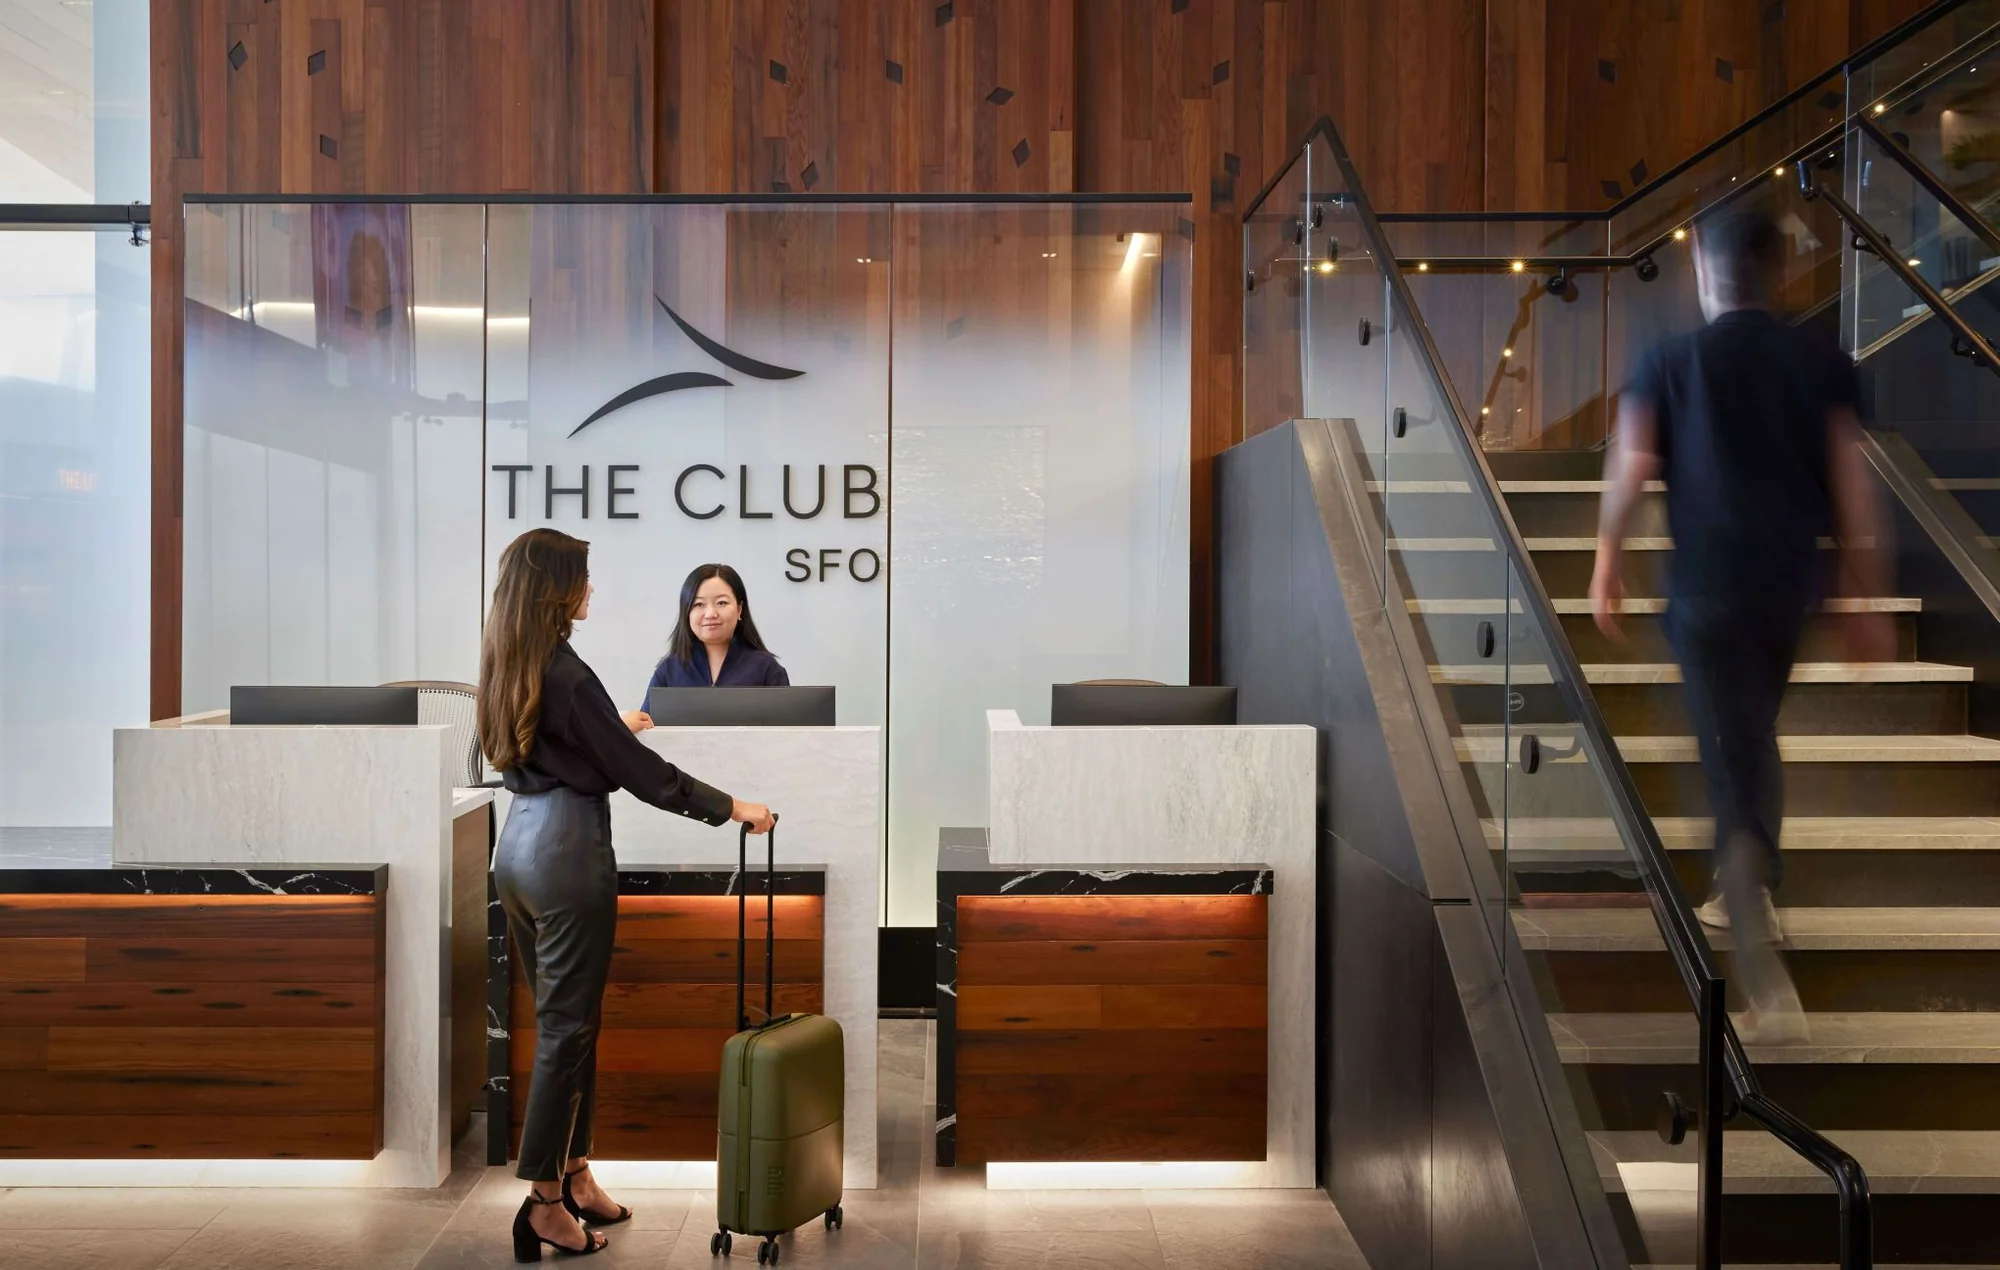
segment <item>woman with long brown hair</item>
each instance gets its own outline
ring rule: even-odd
[[[596,676],[567,643],[573,627],[589,613],[588,543],[544,527],[525,532],[505,549],[482,644],[477,719],[480,745],[514,797],[494,855],[493,876],[517,953],[536,998],[537,1041],[516,1174],[532,1186],[513,1223],[516,1260],[539,1261],[543,1244],[571,1254],[595,1254],[607,1241],[580,1223],[613,1224],[631,1216],[599,1189],[589,1170],[597,1033],[616,926],[617,885],[607,795],[618,787],[659,808],[715,825],[742,821],[755,833],[768,832],[774,818],[767,807],[740,801],[683,773],[635,738]]]

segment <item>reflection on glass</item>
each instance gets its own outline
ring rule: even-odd
[[[123,231],[0,232],[0,527],[0,826],[103,826],[111,821],[111,726],[142,723],[148,716],[150,393],[150,250],[130,246]]]

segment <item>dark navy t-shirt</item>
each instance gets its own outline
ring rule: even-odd
[[[1793,326],[1765,311],[1739,309],[1692,333],[1666,339],[1644,355],[1626,391],[1655,407],[1670,529],[1675,545],[1668,586],[1671,596],[1752,599],[1769,592],[1817,588],[1822,572],[1818,540],[1833,531],[1828,416],[1835,407],[1859,408],[1860,388],[1853,362],[1838,346],[1815,329]]]
[[[683,662],[669,655],[658,662],[647,691],[654,687],[763,686],[789,686],[789,675],[777,658],[767,651],[750,648],[738,641],[730,646],[718,678],[711,680],[709,660],[705,649],[699,650],[693,662]]]

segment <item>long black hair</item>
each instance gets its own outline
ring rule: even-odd
[[[739,573],[730,565],[719,563],[704,563],[692,570],[681,587],[677,620],[671,638],[668,653],[669,657],[686,665],[695,665],[702,646],[690,629],[690,613],[700,587],[710,578],[720,578],[732,591],[741,613],[733,641],[756,651],[768,651],[753,619],[745,587]]]

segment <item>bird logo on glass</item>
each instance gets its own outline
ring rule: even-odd
[[[696,371],[678,371],[648,379],[615,395],[597,408],[568,434],[572,438],[598,420],[630,404],[677,390],[707,387],[733,387],[732,382],[712,373]],[[805,372],[764,362],[735,351],[706,335],[686,320],[656,294],[655,299],[665,313],[696,346],[722,365],[745,376],[766,380],[785,380],[802,376]]]

